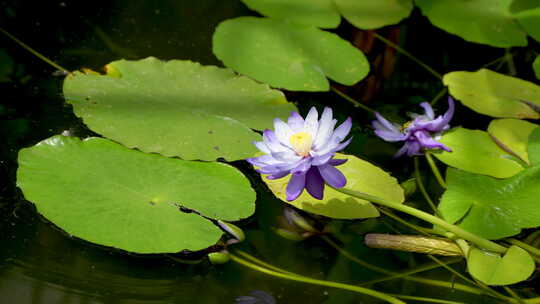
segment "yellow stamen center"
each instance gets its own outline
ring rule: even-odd
[[[293,148],[297,154],[303,157],[304,157],[308,156],[311,149],[312,143],[313,142],[312,137],[309,133],[303,132],[299,132],[294,134],[290,137],[290,143]]]

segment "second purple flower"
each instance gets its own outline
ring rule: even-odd
[[[442,133],[450,128],[449,123],[453,116],[454,110],[454,100],[449,96],[448,101],[449,106],[447,112],[443,115],[436,117],[430,104],[426,102],[419,104],[425,111],[423,115],[413,113],[411,116],[413,120],[401,126],[390,122],[378,113],[375,113],[377,119],[372,124],[375,129],[375,134],[386,141],[393,142],[403,141],[405,143],[401,149],[396,153],[395,157],[398,157],[406,153],[409,156],[418,155],[422,155],[424,150],[435,149],[440,149],[451,152],[450,148],[437,141]]]
[[[343,141],[350,131],[352,124],[351,117],[334,130],[337,120],[332,118],[332,110],[326,106],[319,120],[317,111],[313,106],[304,120],[297,112],[292,112],[286,123],[279,119],[274,120],[274,131],[266,129],[263,133],[263,141],[254,143],[258,149],[266,154],[261,156],[246,160],[259,168],[257,172],[268,175],[267,179],[278,179],[291,174],[291,178],[286,189],[286,197],[288,201],[294,200],[306,189],[310,195],[318,199],[323,199],[324,187],[325,183],[336,188],[343,188],[346,183],[346,178],[335,166],[343,164],[347,160],[333,159],[335,153],[343,149],[350,143],[351,139]]]

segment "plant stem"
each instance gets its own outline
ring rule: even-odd
[[[397,50],[400,54],[401,53],[421,66],[436,77],[440,79],[442,79],[442,75],[437,72],[432,68],[402,48],[396,44],[385,38],[375,32],[374,31],[374,36],[386,44],[392,47]]]
[[[404,204],[392,202],[379,197],[343,188],[334,188],[335,190],[345,194],[365,200],[403,212],[421,219],[425,221],[441,227],[448,231],[453,233],[459,237],[469,241],[484,249],[498,253],[506,253],[507,248],[489,240],[485,239],[447,222],[437,217],[420,210],[408,206]]]
[[[482,291],[473,287],[457,283],[451,283],[411,276],[413,274],[429,270],[440,267],[440,264],[433,263],[427,265],[423,265],[414,269],[411,269],[401,273],[396,273],[367,263],[357,258],[339,246],[326,236],[322,236],[323,240],[324,240],[333,247],[341,254],[352,261],[362,266],[374,271],[388,275],[387,277],[362,283],[359,285],[368,285],[394,279],[400,278],[428,285],[450,288],[454,288],[462,291],[477,294],[482,294]],[[446,264],[450,264],[458,262],[462,260],[462,258],[454,258],[446,260]],[[439,260],[440,263],[445,263],[443,262]]]
[[[430,229],[418,226],[410,223],[400,218],[396,215],[384,209],[385,208],[378,207],[377,209],[382,213],[389,217],[406,226],[423,234],[427,236],[431,236],[431,234],[429,231]]]
[[[436,104],[447,92],[447,88],[446,87],[444,88],[434,97],[430,103],[432,106]]]
[[[417,184],[422,194],[434,212],[437,216],[441,217],[437,208],[433,201],[430,197],[423,184],[419,168],[419,162],[418,157],[414,157],[415,176]]]
[[[365,288],[341,283],[321,280],[315,279],[294,274],[290,274],[276,271],[268,269],[252,263],[241,258],[232,253],[229,253],[231,260],[232,260],[242,265],[257,271],[276,277],[289,280],[312,284],[317,285],[325,286],[347,290],[371,296],[385,301],[389,303],[400,304],[404,304],[406,303],[396,298],[380,292]]]
[[[1,32],[14,41],[22,47],[48,64],[52,66],[58,70],[69,73],[69,71],[41,54],[12,35],[6,31],[4,29],[0,28],[0,32]]]
[[[424,302],[432,303],[451,304],[466,304],[463,302],[459,302],[447,300],[431,298],[414,296],[403,295],[395,294],[389,294],[395,297],[404,299],[406,300],[410,300]]]
[[[374,110],[367,106],[355,100],[349,96],[333,87],[331,87],[331,90],[343,98],[351,103],[356,107],[360,108],[366,111],[371,113],[375,113],[375,110]]]
[[[431,158],[431,153],[427,152],[426,151],[425,156],[430,166],[432,171],[441,187],[445,189],[447,188],[447,186],[441,174],[432,157]]]
[[[502,295],[489,287],[480,282],[476,282],[468,278],[464,275],[455,270],[447,264],[443,262],[434,256],[430,255],[428,255],[428,257],[453,274],[468,283],[474,285],[476,285],[485,290],[486,292],[494,297],[504,299],[508,298],[506,296]]]
[[[516,67],[514,63],[513,56],[510,51],[510,49],[505,49],[505,61],[507,62],[509,73],[510,75],[515,76],[517,73]]]
[[[393,272],[387,271],[387,270],[377,266],[372,265],[359,259],[338,245],[327,236],[323,235],[320,237],[335,249],[341,254],[350,260],[364,267],[373,271],[385,274],[393,274]]]
[[[267,263],[245,252],[238,250],[235,251],[235,252],[245,258],[261,265],[269,269],[287,274],[292,275],[297,275],[293,273],[273,265]]]

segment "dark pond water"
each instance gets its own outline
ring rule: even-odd
[[[236,297],[249,294],[253,290],[263,290],[273,295],[279,303],[380,303],[372,299],[344,291],[281,280],[250,270],[232,262],[215,266],[206,261],[193,265],[182,264],[165,255],[138,256],[90,244],[67,235],[37,214],[33,205],[25,200],[15,184],[17,150],[69,129],[79,136],[91,135],[63,102],[61,94],[62,77],[54,76],[53,69],[3,36],[0,40],[0,50],[13,59],[15,72],[12,81],[0,83],[2,93],[0,101],[0,303],[40,304],[97,303],[233,303]],[[154,56],[163,59],[188,59],[205,64],[220,64],[211,52],[211,38],[214,28],[220,21],[237,16],[253,14],[238,1],[203,0],[195,1],[137,1],[117,0],[98,3],[75,1],[2,1],[0,8],[0,26],[49,57],[71,70],[87,67],[97,70],[110,61],[122,58],[133,59]],[[302,242],[285,240],[274,233],[283,204],[262,187],[258,187],[257,215],[239,224],[247,232],[247,241],[237,246],[271,264],[311,277],[354,284],[367,281],[381,276],[347,260],[321,239],[315,237]],[[352,253],[365,260],[393,271],[405,270],[428,262],[425,258],[413,255],[383,252],[362,246],[362,233],[375,231],[384,232],[402,228],[391,222],[367,220],[335,223],[339,238]],[[371,287],[386,292],[446,298],[468,303],[495,303],[491,298],[463,293],[452,288],[439,288],[401,280],[392,280]],[[352,153],[362,153],[375,160],[387,160],[394,147],[370,140],[359,134],[357,142],[349,147]],[[408,89],[417,96],[423,94],[430,96],[439,89],[438,84],[420,71],[417,80]],[[302,100],[300,107],[304,109],[313,104],[331,104],[336,97],[320,94],[290,94],[292,100]],[[391,86],[397,83],[410,81],[407,63],[400,66],[400,73],[388,87],[387,97],[398,94]],[[448,282],[461,282],[447,271],[439,269],[422,273],[428,277]],[[343,118],[350,112],[350,106],[341,101],[335,105]],[[358,115],[356,131],[361,130],[360,124],[367,122],[369,117]],[[426,56],[427,61],[437,62],[442,55]],[[399,171],[405,176],[411,171],[407,166]],[[464,56],[461,65],[475,60]],[[385,164],[387,170],[403,165]],[[421,55],[428,55],[428,51],[417,48]],[[456,269],[463,270],[463,264],[455,264]],[[415,29],[415,23],[410,23],[409,28]],[[250,176],[256,184],[258,177]]]

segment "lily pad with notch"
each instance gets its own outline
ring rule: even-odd
[[[438,208],[444,219],[451,223],[457,223],[459,227],[485,238],[490,239],[499,239],[519,234],[522,229],[540,227],[540,212],[537,199],[540,195],[540,166],[534,166],[526,169],[512,177],[504,179],[499,179],[487,176],[467,172],[448,167],[446,176],[448,188],[443,195]]]
[[[293,91],[328,91],[330,87],[327,77],[339,83],[346,85],[352,85],[366,77],[369,71],[369,63],[363,53],[348,42],[335,34],[323,31],[313,26],[303,25],[279,19],[248,17],[242,17],[227,20],[219,24],[213,36],[213,52],[225,65],[241,73],[277,88],[282,88]]]
[[[224,163],[209,163],[169,158],[156,154],[148,154],[127,148],[104,138],[89,138],[82,141],[76,137],[54,136],[31,147],[20,150],[18,159],[17,184],[22,190],[26,199],[34,203],[39,213],[69,234],[93,243],[137,253],[172,253],[184,250],[196,251],[214,245],[223,233],[211,220],[235,221],[250,216],[254,211],[255,194],[246,178],[234,168]]]
[[[508,285],[520,282],[525,280],[531,276],[535,269],[535,262],[528,252],[517,246],[511,246],[503,256],[490,252],[486,252],[477,248],[471,248],[468,253],[467,264],[469,273],[475,278],[488,285]]]

